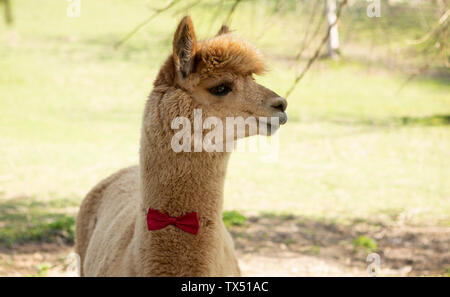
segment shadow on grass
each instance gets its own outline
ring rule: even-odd
[[[369,253],[376,253],[380,255],[383,269],[391,275],[442,275],[450,266],[450,253],[448,249],[448,242],[450,242],[450,227],[426,227],[399,225],[386,225],[381,222],[372,222],[362,219],[357,219],[345,224],[340,224],[330,221],[313,219],[286,214],[280,215],[267,213],[257,216],[248,217],[244,223],[234,224],[229,224],[229,228],[234,238],[236,247],[239,253],[263,256],[271,255],[277,258],[281,258],[283,253],[288,254],[290,258],[307,259],[313,258],[330,263],[335,263],[350,270],[356,267],[364,273],[367,267],[366,258]]]
[[[11,246],[18,243],[24,243],[29,241],[52,242],[59,239],[67,243],[73,243],[75,227],[75,215],[68,215],[67,207],[73,206],[73,203],[64,199],[55,201],[43,202],[26,197],[11,199],[0,203],[0,245]]]
[[[430,126],[428,127],[437,126],[443,126],[450,125],[450,114],[439,114],[422,117],[413,117],[409,116],[399,117],[384,119],[353,119],[325,118],[321,118],[316,120],[322,122],[327,122],[339,125],[352,126],[364,126],[368,127],[391,128],[398,128],[412,126]],[[300,119],[295,117],[290,121],[296,122],[300,122]]]
[[[414,125],[433,126],[437,126],[450,125],[450,115],[433,115],[431,116],[414,118],[416,117],[402,117],[396,120],[405,126],[408,125]]]

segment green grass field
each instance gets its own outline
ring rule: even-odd
[[[159,67],[170,51],[173,31],[182,13],[164,12],[116,51],[112,45],[152,13],[144,1],[107,0],[82,1],[81,18],[67,18],[66,13],[67,1],[19,1],[13,1],[15,24],[12,29],[0,24],[0,226],[0,240],[39,238],[28,234],[26,226],[40,226],[50,237],[52,227],[70,233],[72,229],[67,225],[85,194],[101,179],[123,167],[137,163],[141,116],[145,101]],[[417,77],[397,93],[408,75],[375,62],[370,64],[350,57],[340,61],[319,61],[301,82],[288,99],[289,123],[279,131],[280,150],[278,161],[274,163],[262,163],[258,154],[238,153],[232,157],[225,187],[225,209],[248,213],[287,213],[343,222],[359,219],[390,222],[402,219],[411,224],[450,226],[450,78],[448,71],[439,77]],[[244,4],[234,16],[231,26],[236,32],[262,48],[271,71],[257,80],[284,96],[300,66],[292,61],[301,39],[298,26],[283,30],[288,22],[295,24],[294,17],[289,15],[265,29],[265,7],[253,9],[252,4]],[[201,6],[190,10],[200,39],[214,34],[226,14],[222,13],[215,18],[209,7]],[[349,42],[348,51],[364,49],[370,25],[362,25]],[[405,38],[421,36],[423,32],[413,22],[405,33]],[[343,28],[351,26],[344,21]],[[379,45],[381,53],[385,45]]]

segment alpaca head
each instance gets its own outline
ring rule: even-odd
[[[229,117],[248,119],[248,118],[265,119],[259,120],[257,132],[252,132],[247,129],[244,136],[248,136],[269,130],[268,134],[275,131],[278,125],[274,128],[270,124],[272,119],[276,119],[281,125],[287,122],[287,116],[285,112],[287,105],[286,100],[267,88],[254,81],[253,74],[262,74],[265,70],[263,59],[258,50],[250,44],[230,33],[227,27],[223,26],[216,36],[202,41],[197,41],[191,17],[184,17],[179,24],[173,39],[173,52],[162,68],[158,77],[155,82],[155,87],[162,86],[169,87],[173,95],[169,96],[162,103],[165,107],[160,109],[166,114],[160,114],[158,118],[165,118],[170,121],[175,117],[184,117],[192,119],[193,109],[201,109],[203,117],[216,117],[225,122]],[[260,129],[262,125],[266,125],[265,129]]]

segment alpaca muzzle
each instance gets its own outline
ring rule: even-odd
[[[282,125],[286,123],[288,119],[287,112],[286,114],[287,105],[287,101],[285,98],[281,97],[277,96],[279,97],[273,97],[267,100],[267,103],[269,107],[273,110],[275,110],[275,113],[271,116],[274,117],[278,117],[279,121],[279,124]]]

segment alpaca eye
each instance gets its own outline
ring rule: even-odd
[[[228,94],[231,90],[232,89],[228,86],[224,84],[221,84],[219,85],[209,89],[209,92],[214,95],[217,96],[224,96]]]

